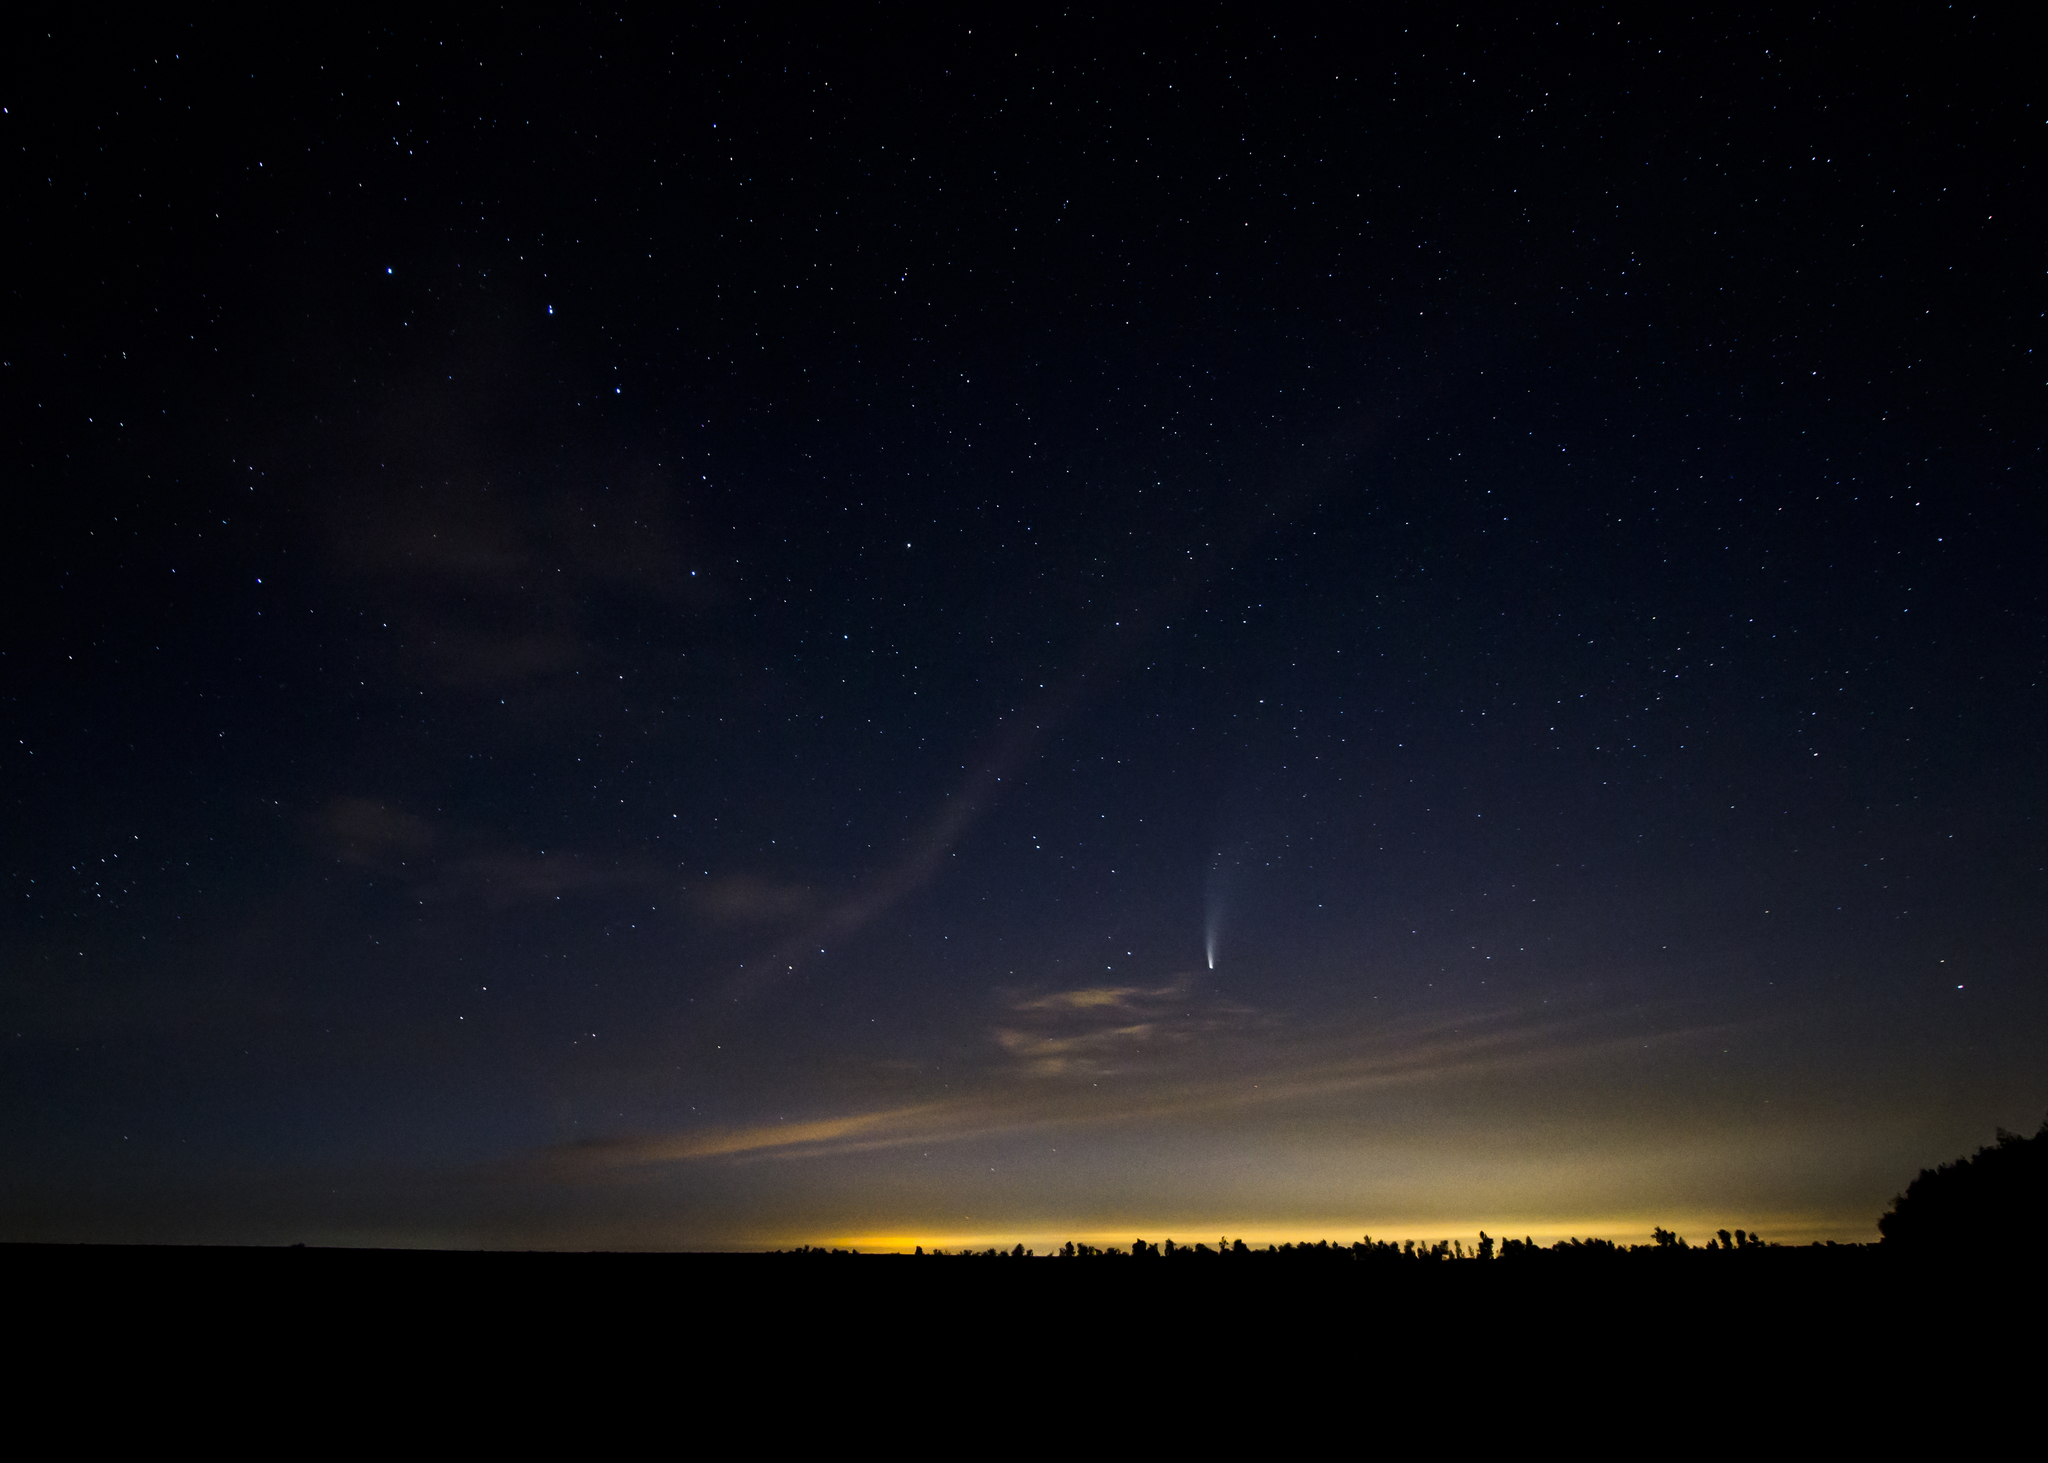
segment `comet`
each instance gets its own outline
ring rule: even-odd
[[[1213,858],[1206,883],[1204,937],[1207,968],[1213,971],[1216,967],[1217,953],[1226,904],[1224,855],[1220,853]]]

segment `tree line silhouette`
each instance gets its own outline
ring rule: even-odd
[[[1497,1240],[1483,1231],[1469,1249],[1461,1239],[1397,1242],[1366,1237],[1347,1243],[1324,1240],[1257,1247],[1221,1236],[1214,1244],[1134,1239],[1129,1248],[1069,1241],[1044,1258],[1020,1243],[1010,1248],[916,1249],[917,1257],[994,1259],[1287,1260],[1406,1266],[1480,1261],[1522,1265],[1568,1261],[1704,1262],[1767,1252],[1873,1251],[1917,1257],[1961,1256],[1979,1250],[1998,1236],[2031,1231],[2048,1213],[2048,1118],[2032,1138],[1998,1129],[1995,1143],[1934,1169],[1922,1170],[1877,1222],[1882,1239],[1870,1245],[1829,1241],[1794,1247],[1771,1241],[1752,1231],[1720,1229],[1699,1245],[1659,1225],[1648,1244],[1620,1244],[1612,1240],[1568,1238],[1544,1246],[1530,1238]],[[773,1253],[812,1256],[857,1256],[859,1250],[808,1246]]]
[[[1523,1263],[1541,1258],[1785,1249],[1745,1230],[1723,1231],[1696,1247],[1675,1233],[1658,1228],[1651,1244],[1622,1245],[1605,1239],[1564,1239],[1546,1247],[1529,1238],[1498,1240],[1481,1230],[1476,1244],[1469,1247],[1460,1239],[1389,1241],[1366,1237],[1348,1243],[1325,1240],[1255,1246],[1225,1237],[1214,1243],[1181,1244],[1170,1238],[1158,1243],[1136,1238],[1128,1248],[1070,1241],[1045,1257],[1020,1243],[1011,1248],[914,1249],[915,1257],[990,1259],[1062,1258],[1067,1259],[1201,1259],[1284,1258],[1396,1264],[1502,1260]],[[803,1246],[776,1254],[820,1256],[858,1256],[859,1249]],[[1863,1248],[1830,1241],[1816,1248]]]

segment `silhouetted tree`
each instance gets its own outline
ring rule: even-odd
[[[2048,1119],[2032,1138],[1998,1129],[1996,1144],[1918,1175],[1878,1222],[1885,1250],[1918,1255],[1957,1254],[1984,1249],[2010,1236],[2034,1234],[2048,1213]]]

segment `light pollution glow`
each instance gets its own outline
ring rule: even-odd
[[[1067,1242],[1128,1251],[1134,1238],[1161,1245],[1169,1237],[1179,1246],[1228,1244],[1240,1240],[1252,1248],[1326,1241],[1337,1247],[1368,1237],[1375,1242],[1414,1243],[1422,1249],[1440,1240],[1461,1242],[1467,1254],[1474,1253],[1481,1232],[1498,1241],[1510,1238],[1546,1245],[1569,1239],[1606,1239],[1622,1245],[1652,1243],[1654,1228],[1668,1228],[1698,1246],[1722,1229],[1746,1228],[1772,1243],[1795,1244],[1844,1239],[1840,1225],[1825,1216],[1795,1212],[1734,1217],[1703,1211],[1697,1214],[1588,1216],[1563,1223],[1554,1214],[1535,1217],[1486,1217],[1450,1223],[1390,1221],[1360,1225],[1354,1215],[1333,1219],[1329,1223],[1285,1226],[1213,1224],[1204,1232],[1194,1222],[1141,1224],[1090,1231],[1031,1229],[914,1233],[897,1232],[789,1237],[772,1244],[811,1244],[858,1250],[865,1254],[913,1254],[916,1250],[979,1253],[992,1248],[1005,1252],[1020,1244],[1037,1257],[1053,1255]]]

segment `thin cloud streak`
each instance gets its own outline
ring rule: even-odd
[[[1200,1053],[1207,1076],[1194,1076],[1182,1064],[1162,1063],[1159,1070],[1131,1073],[1122,1084],[1133,1090],[1121,1099],[1096,1087],[1021,1081],[1024,1072],[981,1091],[927,1103],[785,1122],[626,1137],[555,1148],[537,1160],[546,1168],[593,1178],[605,1172],[724,1159],[821,1158],[920,1144],[951,1143],[1044,1129],[1090,1129],[1255,1111],[1271,1113],[1337,1097],[1430,1084],[1491,1079],[1724,1036],[1737,1027],[1729,1023],[1701,1024],[1660,1033],[1588,1034],[1597,1017],[1577,1017],[1435,1039],[1414,1030],[1387,1038],[1387,1050],[1307,1061],[1289,1060],[1263,1043],[1228,1075],[1213,1075],[1222,1062],[1214,1050]]]
[[[857,1114],[793,1123],[760,1124],[738,1128],[709,1128],[674,1134],[590,1141],[552,1150],[555,1161],[577,1168],[601,1170],[623,1169],[753,1153],[788,1147],[818,1148],[840,1140],[849,1140],[891,1123],[904,1123],[935,1110],[931,1105]]]

